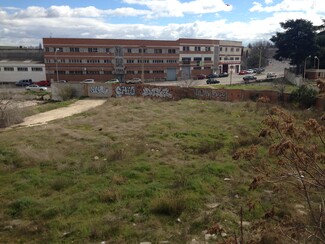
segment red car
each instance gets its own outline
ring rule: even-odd
[[[239,75],[244,75],[249,73],[245,70],[241,70],[239,73]]]
[[[42,80],[40,81],[32,83],[35,84],[39,86],[51,86],[51,82],[46,80]]]

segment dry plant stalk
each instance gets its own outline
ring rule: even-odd
[[[295,187],[300,195],[305,199],[311,221],[310,225],[305,227],[306,241],[314,240],[325,244],[325,214],[324,210],[325,184],[325,155],[324,151],[325,141],[325,127],[324,127],[325,115],[324,114],[318,122],[316,119],[307,119],[303,125],[298,125],[293,116],[285,112],[279,108],[272,108],[267,116],[262,122],[266,127],[260,132],[259,136],[271,140],[273,144],[269,148],[269,154],[270,158],[275,159],[276,166],[276,170],[270,170],[270,160],[265,160],[266,162],[253,163],[259,149],[256,145],[248,149],[241,149],[233,155],[234,160],[242,158],[252,163],[255,169],[263,174],[263,179],[268,182],[289,184]]]

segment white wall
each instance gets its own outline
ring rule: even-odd
[[[5,61],[1,60],[0,63],[0,82],[6,82],[13,83],[23,79],[32,79],[33,83],[41,80],[46,80],[45,66],[46,65],[42,63],[24,62],[19,62]],[[27,67],[27,71],[23,70],[24,71],[18,71],[18,68],[22,68],[26,69]],[[4,69],[12,69],[13,67],[13,70],[7,71]],[[41,69],[41,71],[37,70],[34,68]]]

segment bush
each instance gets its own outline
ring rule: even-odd
[[[61,87],[59,92],[59,96],[63,99],[61,100],[65,101],[73,98],[73,89],[70,85],[66,85],[68,86]]]
[[[307,86],[304,85],[295,90],[290,94],[289,101],[292,102],[298,103],[300,107],[304,108],[308,108],[314,105],[315,105],[317,92],[315,89],[307,87]]]

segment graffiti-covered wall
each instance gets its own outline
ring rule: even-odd
[[[254,101],[261,97],[267,97],[271,103],[276,103],[280,101],[288,101],[289,94],[281,94],[277,91],[263,90],[251,90],[229,89],[196,88],[190,87],[192,88],[173,86],[154,86],[146,84],[145,85],[109,84],[100,83],[86,84],[71,84],[65,83],[63,84],[53,83],[51,88],[52,90],[52,100],[63,100],[61,96],[67,88],[72,88],[74,97],[79,97],[86,96],[96,98],[103,98],[133,96],[148,98],[168,100],[177,100],[187,98],[207,100],[228,101],[228,102],[253,100]],[[325,103],[324,99],[318,98],[316,102],[316,108],[323,110],[325,109]]]

